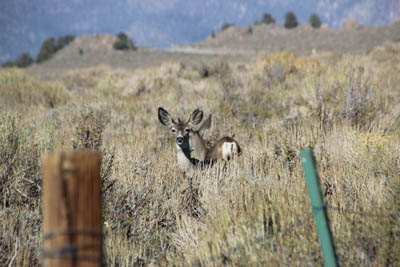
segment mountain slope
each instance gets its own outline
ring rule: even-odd
[[[2,0],[0,4],[0,63],[6,60],[15,59],[21,52],[28,51],[35,56],[44,40],[52,36],[56,37],[67,34],[73,34],[77,35],[99,33],[109,33],[114,34],[124,30],[138,45],[142,45],[163,48],[178,44],[198,42],[204,39],[213,31],[218,31],[223,23],[228,22],[243,26],[252,24],[255,20],[259,20],[264,12],[271,13],[279,24],[283,23],[285,13],[290,10],[295,12],[300,22],[306,22],[311,14],[315,12],[320,15],[323,22],[331,26],[340,26],[347,17],[355,18],[365,25],[376,25],[387,24],[392,20],[400,18],[400,2],[396,0],[387,0],[383,1],[373,0],[307,0],[303,1],[287,0],[282,1],[270,0],[265,1],[255,0],[242,1],[238,0],[223,1],[219,0],[192,1],[182,0],[167,1],[157,0],[142,1],[138,0],[130,0],[113,2],[106,0],[75,0],[71,1],[53,0],[42,0],[39,4],[26,0]]]

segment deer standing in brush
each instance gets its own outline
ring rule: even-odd
[[[187,120],[184,122],[179,119],[176,122],[167,111],[160,106],[158,109],[158,117],[161,124],[170,128],[173,133],[176,137],[177,156],[178,164],[183,169],[189,168],[198,165],[202,166],[214,163],[217,160],[223,159],[224,160],[228,160],[237,155],[241,154],[241,149],[237,141],[231,137],[224,137],[217,141],[213,147],[208,147],[203,137],[205,133],[211,126],[211,115],[202,123],[198,130],[193,130],[193,127],[199,125],[203,118],[203,112],[198,109],[194,110]],[[191,156],[191,152],[195,152],[199,159],[196,159]]]

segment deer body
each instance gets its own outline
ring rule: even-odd
[[[238,142],[231,137],[225,137],[221,139],[212,147],[208,148],[204,139],[203,140],[204,133],[211,127],[211,116],[201,125],[197,131],[193,131],[192,127],[199,124],[203,117],[203,112],[197,109],[192,113],[186,122],[182,122],[179,118],[177,123],[166,110],[159,106],[158,113],[158,117],[160,122],[171,129],[176,136],[177,158],[178,164],[180,168],[185,169],[198,165],[202,166],[211,164],[219,159],[229,160],[236,154],[240,154],[241,150]],[[195,152],[198,159],[196,159],[191,156],[191,152]]]
[[[208,148],[205,141],[203,137],[206,131],[210,128],[211,124],[211,114],[207,120],[203,122],[198,131],[192,131],[191,135],[189,140],[191,149],[196,153],[201,161],[214,161],[220,159],[229,160],[236,154],[241,154],[241,149],[237,141],[231,137],[224,137],[219,140],[215,145],[210,148]]]

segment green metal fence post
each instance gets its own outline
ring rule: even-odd
[[[328,221],[326,212],[326,208],[323,199],[318,175],[313,154],[312,148],[308,148],[301,150],[300,154],[302,160],[307,182],[308,189],[312,206],[313,212],[316,222],[320,241],[324,259],[326,266],[338,266],[337,261],[333,240]]]

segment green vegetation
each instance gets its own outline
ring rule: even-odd
[[[275,20],[271,14],[269,13],[264,13],[262,17],[261,21],[256,21],[255,20],[254,25],[263,24],[261,23],[268,24],[275,24],[276,21]]]
[[[284,24],[285,28],[290,29],[294,28],[298,26],[297,18],[295,14],[292,12],[287,12],[285,15],[285,22]]]
[[[224,23],[221,27],[221,32],[229,28],[230,27],[234,26],[234,24],[230,23]]]
[[[321,24],[321,21],[318,15],[316,14],[312,14],[309,19],[309,23],[312,27],[317,29],[320,28]]]
[[[41,266],[40,250],[42,237],[40,158],[48,151],[92,148],[99,152],[101,157],[103,187],[104,249],[106,266],[190,265],[215,266],[322,266],[323,262],[318,238],[312,216],[299,149],[313,145],[338,257],[340,266],[395,266],[400,256],[400,175],[400,93],[399,89],[400,43],[388,43],[365,54],[341,55],[325,53],[320,57],[297,57],[287,51],[264,55],[247,64],[226,62],[190,66],[175,62],[164,63],[156,67],[135,70],[113,69],[104,65],[66,71],[58,80],[44,81],[28,75],[24,70],[14,68],[0,69],[0,266]],[[197,107],[214,116],[212,126],[205,139],[212,141],[227,135],[234,135],[244,150],[240,158],[197,172],[183,172],[176,167],[176,148],[171,133],[157,122],[157,106],[166,107],[173,115],[185,119]]]
[[[272,16],[272,15],[268,13],[264,13],[262,18],[261,23],[270,24],[275,24],[275,20]]]
[[[14,61],[8,61],[2,64],[3,67],[7,67],[8,68],[13,67],[24,68],[29,66],[33,64],[34,60],[33,59],[29,53],[23,53]]]
[[[50,59],[56,52],[60,50],[66,46],[71,42],[74,40],[75,36],[71,35],[60,36],[57,40],[53,37],[50,37],[50,38],[44,41],[41,47],[36,59],[36,63],[41,63],[45,61]]]
[[[49,59],[57,52],[57,48],[55,38],[52,37],[43,42],[36,60],[37,63],[40,63]]]
[[[122,32],[117,35],[117,39],[113,45],[113,48],[117,50],[136,50],[136,48],[132,40],[128,39],[127,35],[124,33]]]
[[[60,50],[66,46],[70,43],[75,39],[75,36],[73,35],[64,35],[66,36],[62,36],[57,39],[56,48],[57,51]]]

